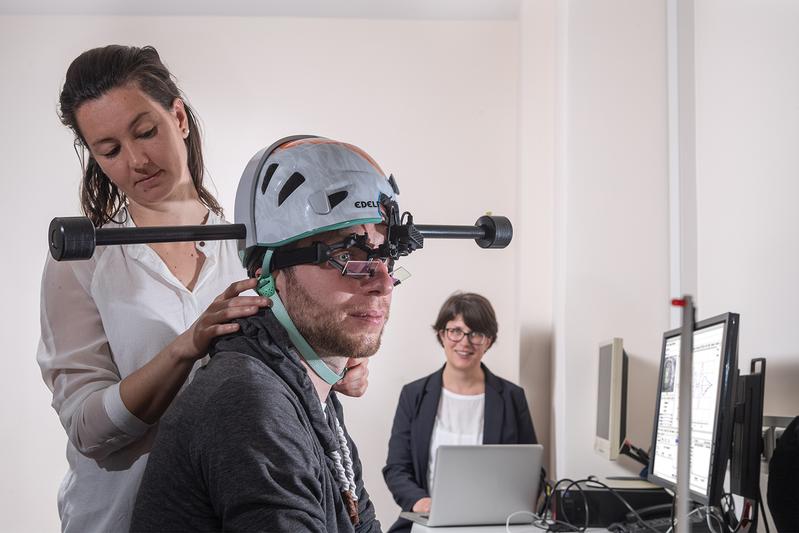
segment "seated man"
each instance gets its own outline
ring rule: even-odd
[[[240,331],[219,339],[211,351],[211,358],[162,419],[137,498],[130,531],[381,531],[363,482],[357,448],[347,433],[340,404],[330,387],[342,376],[348,357],[367,358],[377,351],[388,316],[394,282],[387,238],[387,220],[397,220],[396,189],[370,157],[354,146],[315,137],[288,142],[256,155],[243,176],[237,196],[237,217],[247,224],[247,245],[242,258],[251,275],[259,276],[258,292],[273,299],[273,307],[240,321]]]

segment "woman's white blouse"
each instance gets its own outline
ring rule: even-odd
[[[136,495],[155,431],[126,408],[120,395],[118,382],[141,367],[190,326],[217,296],[232,282],[246,278],[246,273],[239,263],[236,241],[197,241],[196,247],[206,258],[193,291],[186,289],[148,245],[98,247],[92,259],[85,261],[55,262],[48,256],[44,269],[41,292],[41,337],[37,357],[44,381],[53,393],[52,403],[68,435],[67,457],[70,468],[59,490],[59,511],[64,532],[127,531]],[[219,216],[209,213],[207,224],[225,223]],[[133,227],[130,216],[122,226]]]
[[[428,486],[431,494],[432,492],[437,448],[442,445],[478,445],[483,443],[484,418],[485,406],[485,394],[471,395],[463,395],[452,392],[442,387],[442,392],[431,438],[428,471]]]

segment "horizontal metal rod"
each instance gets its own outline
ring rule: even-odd
[[[414,225],[417,230],[422,234],[424,238],[437,238],[460,239],[480,239],[485,238],[486,233],[485,228],[481,226],[441,225]]]
[[[96,245],[139,244],[150,243],[196,241],[201,240],[212,240],[243,239],[246,235],[246,228],[244,224],[214,224],[212,225],[174,226],[127,228],[102,228],[96,230]]]
[[[96,230],[96,246],[113,245],[210,240],[243,239],[246,235],[246,229],[244,224],[226,224],[218,225],[172,226],[128,228],[101,228]],[[485,228],[477,226],[439,225],[415,225],[416,229],[426,238],[471,239],[485,238]]]
[[[48,229],[48,243],[52,257],[56,260],[78,260],[91,258],[97,246],[216,240],[241,240],[246,238],[246,226],[242,224],[232,224],[150,227],[121,227],[95,228],[90,219],[86,217],[57,217],[52,220]],[[437,239],[472,239],[482,248],[504,248],[510,243],[513,234],[512,225],[506,217],[486,215],[479,218],[474,225],[419,225],[412,228],[406,228],[406,232],[410,232],[410,238]],[[401,240],[402,231],[396,237]]]

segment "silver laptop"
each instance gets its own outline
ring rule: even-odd
[[[543,453],[543,445],[479,445],[475,446],[440,446],[437,450],[433,483],[431,508],[429,513],[401,512],[401,517],[426,526],[491,525],[505,524],[509,515],[518,511],[534,512],[538,493]],[[510,523],[531,523],[530,514],[517,514]]]

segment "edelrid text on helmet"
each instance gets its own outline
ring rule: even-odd
[[[374,207],[380,208],[380,203],[376,202],[370,200],[368,201],[356,201],[353,205],[357,208],[376,208]]]

